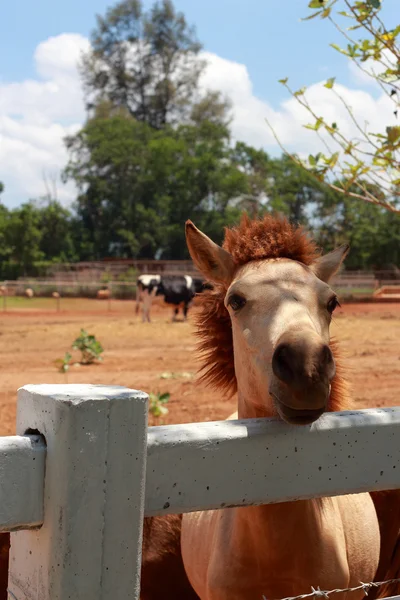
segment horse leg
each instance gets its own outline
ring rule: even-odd
[[[140,596],[141,600],[195,600],[199,600],[189,581],[184,568],[181,552],[180,540],[182,515],[165,515],[167,516],[144,518],[143,535],[141,580],[141,591]]]
[[[374,581],[384,581],[400,578],[400,490],[392,490],[388,491],[370,492],[378,518],[381,538],[381,542],[380,559],[378,569]],[[387,584],[379,588],[372,588],[369,592],[368,599],[374,600],[377,598],[382,598],[400,595],[400,583],[395,584]]]
[[[173,310],[173,313],[172,322],[176,322],[177,321],[177,317],[179,312],[179,307],[175,307]]]
[[[7,592],[8,586],[8,577],[9,559],[10,537],[10,533],[2,533],[0,536],[0,600],[5,600],[9,597]]]

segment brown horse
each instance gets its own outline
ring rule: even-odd
[[[244,216],[238,228],[227,230],[223,249],[216,245],[189,221],[186,226],[188,247],[195,265],[217,287],[208,296],[197,322],[206,371],[204,377],[218,387],[238,391],[238,409],[233,418],[278,417],[293,425],[305,425],[316,421],[324,412],[348,409],[350,405],[340,370],[336,347],[330,339],[329,326],[338,301],[328,282],[339,268],[348,251],[348,246],[343,246],[324,256],[320,256],[315,245],[301,229],[293,227],[286,221],[269,217],[253,222]],[[369,493],[254,507],[245,507],[192,513],[183,516],[181,541],[184,566],[193,587],[201,600],[247,600],[263,597],[277,598],[309,592],[311,585],[327,589],[359,585],[359,581],[372,581],[379,571],[388,570],[382,563],[381,536],[386,540],[392,535],[392,548],[386,548],[386,563],[391,559],[398,532],[398,523],[384,527],[384,509],[379,522],[377,507],[382,496],[377,496],[374,503]],[[357,599],[365,595],[361,592],[352,595]]]

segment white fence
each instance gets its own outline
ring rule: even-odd
[[[229,421],[147,428],[147,397],[145,393],[115,386],[65,385],[31,385],[18,390],[17,437],[0,438],[0,531],[12,531],[9,576],[9,597],[20,600],[135,600],[139,599],[142,525],[143,516],[185,512],[202,509],[261,504],[357,492],[400,488],[400,408],[326,414],[313,426],[292,427],[276,420]]]

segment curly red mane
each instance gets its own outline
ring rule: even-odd
[[[238,267],[253,261],[278,258],[285,258],[297,261],[305,265],[311,265],[321,253],[316,244],[307,234],[303,228],[292,225],[286,219],[269,215],[259,219],[252,220],[244,213],[238,226],[229,229],[225,227],[225,238],[222,247],[231,254]],[[214,290],[200,294],[201,308],[196,318],[197,334],[200,339],[198,349],[202,363],[201,370],[201,380],[232,395],[238,390],[234,366],[232,330],[230,316],[224,305],[227,288],[223,285],[214,285]],[[329,410],[334,411],[343,410],[349,406],[345,382],[340,374],[342,370],[336,342],[331,341],[331,348],[335,357],[337,372],[332,384]]]

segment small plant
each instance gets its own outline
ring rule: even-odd
[[[91,364],[96,361],[102,361],[101,353],[104,351],[100,343],[95,337],[94,335],[89,335],[86,330],[82,329],[78,338],[73,342],[72,347],[73,350],[77,350],[81,352],[81,357],[80,364]]]
[[[170,393],[166,392],[162,394],[158,392],[159,393],[150,393],[149,398],[150,403],[149,406],[149,410],[152,415],[156,417],[164,416],[169,413],[168,408],[164,405],[169,401],[170,397]]]
[[[65,373],[69,370],[72,357],[72,356],[69,352],[65,352],[64,358],[56,359],[55,363],[60,372]]]

